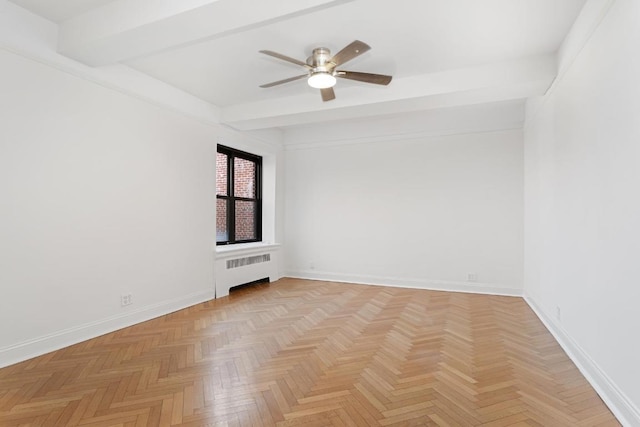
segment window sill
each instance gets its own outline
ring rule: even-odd
[[[248,255],[256,253],[262,253],[266,251],[273,252],[280,249],[281,245],[276,243],[253,242],[255,243],[248,243],[231,245],[217,246],[215,248],[216,259],[222,259],[231,257],[235,257],[239,255]]]

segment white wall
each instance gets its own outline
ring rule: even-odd
[[[264,190],[263,231],[266,241],[282,241],[282,167],[281,134],[277,131],[243,134],[217,124],[219,109],[201,100],[123,66],[89,68],[56,53],[57,26],[5,0],[0,0],[0,197],[0,290],[0,367],[214,297],[215,226],[214,179],[216,143],[222,143],[264,156]],[[132,294],[133,305],[120,307],[120,295]]]
[[[281,133],[276,130],[243,134],[218,124],[218,108],[186,93],[123,66],[89,68],[56,53],[57,26],[5,0],[0,0],[0,263],[0,367],[214,297],[215,225],[215,144],[222,143],[264,156],[264,188],[263,233],[270,243],[282,241],[282,206],[283,202]],[[120,295],[132,294],[133,305],[120,307]]]
[[[351,123],[352,136],[350,140],[346,128],[339,132],[327,126],[325,135],[334,139],[321,143],[305,143],[323,135],[312,128],[305,134],[301,129],[287,136],[286,169],[285,243],[287,255],[287,273],[291,276],[380,284],[515,294],[521,293],[522,269],[523,159],[522,132],[518,129],[436,135],[431,128],[428,134],[403,135],[389,127],[386,137],[368,141],[362,138],[362,125]],[[447,112],[461,120],[461,127],[484,108]],[[477,274],[477,282],[468,282],[468,273]],[[422,114],[422,122],[428,121],[430,115]]]
[[[0,300],[0,363],[5,364],[140,318],[131,315],[142,309],[150,314],[207,299],[213,296],[214,177],[215,135],[210,126],[129,97],[0,49],[0,192],[3,206],[0,212],[0,281],[3,296]],[[124,308],[119,306],[122,293],[132,293],[133,305]]]
[[[640,352],[639,326],[640,274],[640,83],[640,1],[616,0],[604,19],[583,48],[563,49],[566,68],[546,98],[530,103],[527,113],[526,139],[525,266],[525,292],[529,300],[625,425],[640,425],[640,371],[638,367]],[[584,28],[576,25],[575,32]]]

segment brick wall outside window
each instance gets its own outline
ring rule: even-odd
[[[236,209],[235,213],[236,221],[236,240],[249,240],[255,238],[255,202],[240,201],[236,201]]]
[[[236,158],[234,160],[234,186],[235,184],[234,192],[236,197],[244,197],[255,198],[255,163],[244,159]]]

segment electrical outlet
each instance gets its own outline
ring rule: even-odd
[[[478,281],[478,277],[477,273],[468,273],[468,276],[467,281],[470,282],[476,282]]]
[[[130,294],[124,294],[122,295],[121,296],[121,306],[127,306],[132,304],[132,295]]]
[[[558,321],[561,321],[561,309],[558,305],[556,308],[556,317]]]
[[[313,270],[315,269],[315,264],[312,260],[309,264],[310,269]]]

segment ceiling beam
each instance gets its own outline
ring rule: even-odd
[[[296,125],[369,116],[393,114],[413,111],[528,98],[532,96],[543,95],[552,83],[557,73],[557,60],[553,54],[514,61],[394,79],[388,87],[367,86],[363,84],[340,88],[340,83],[335,87],[337,99],[329,102],[322,102],[319,95],[313,96],[308,93],[295,96],[226,107],[222,111],[221,122],[240,130],[248,130]]]
[[[102,66],[136,58],[168,49],[247,30],[345,3],[352,0],[161,0],[117,0],[63,22],[59,30],[58,52],[90,66]],[[231,58],[220,58],[221,62],[225,62]]]

